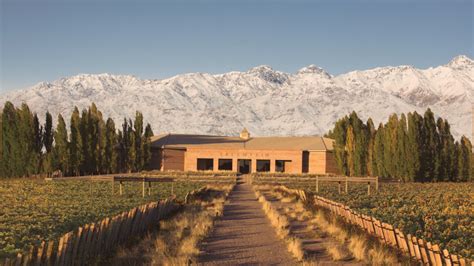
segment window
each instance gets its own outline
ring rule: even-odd
[[[275,171],[278,172],[286,172],[286,164],[292,161],[288,160],[276,160],[275,163]]]
[[[257,160],[257,164],[256,167],[257,172],[269,172],[270,170],[270,160]]]
[[[218,162],[218,170],[224,170],[232,171],[232,159],[219,159]]]
[[[213,170],[213,164],[214,160],[212,159],[198,158],[197,161],[197,170],[202,171],[209,170]]]

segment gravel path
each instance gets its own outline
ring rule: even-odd
[[[284,242],[278,238],[274,229],[267,218],[262,209],[262,205],[257,200],[250,184],[238,182],[234,189],[230,194],[228,198],[229,202],[225,205],[223,217],[215,223],[213,232],[202,242],[200,248],[203,252],[199,258],[199,264],[214,265],[262,264],[269,265],[296,265],[297,263],[287,250]]]

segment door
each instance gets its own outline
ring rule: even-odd
[[[238,172],[242,174],[246,174],[250,173],[251,167],[251,160],[247,159],[238,159]]]

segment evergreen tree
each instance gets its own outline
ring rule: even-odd
[[[69,159],[69,173],[74,176],[77,176],[81,174],[81,166],[83,166],[84,157],[83,140],[84,140],[80,131],[84,130],[83,126],[83,122],[79,115],[79,111],[76,106],[71,116],[70,128],[70,132]],[[87,149],[86,152],[87,155]]]
[[[129,155],[131,147],[131,144],[130,135],[128,122],[125,117],[122,126],[121,145],[121,159],[122,171],[126,171],[126,172],[130,171]]]
[[[472,147],[471,143],[467,137],[463,136],[462,136],[460,142],[458,146],[458,175],[456,181],[467,181],[472,180],[472,169],[471,165],[472,159]]]
[[[106,134],[105,132],[106,140],[105,147],[104,162],[106,167],[105,172],[108,174],[113,173],[117,171],[117,151],[116,153],[117,138],[114,121],[110,118],[109,118],[106,123]]]
[[[354,131],[351,125],[347,128],[346,138],[346,142],[347,160],[348,175],[351,176],[357,175],[356,170],[356,156],[355,152],[356,146],[355,140]]]
[[[57,170],[61,170],[65,176],[70,168],[69,164],[69,160],[71,156],[69,151],[68,134],[65,122],[61,114],[58,114],[58,123],[56,129],[54,133],[54,144],[52,151],[51,163],[53,171]]]
[[[144,152],[144,164],[145,168],[148,168],[150,160],[151,160],[151,137],[154,135],[150,124],[147,124],[144,135],[144,144],[143,148]]]
[[[52,151],[53,139],[54,138],[53,133],[53,123],[51,114],[48,112],[46,112],[46,119],[44,128],[43,141],[44,146],[46,150],[46,153],[50,153]]]

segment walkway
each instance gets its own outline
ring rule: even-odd
[[[213,232],[201,244],[201,249],[203,252],[199,259],[199,264],[214,265],[258,264],[273,265],[293,265],[297,264],[288,251],[284,242],[277,237],[275,229],[271,225],[268,219],[262,209],[262,205],[257,200],[251,185],[239,181],[228,197],[229,202],[225,205],[223,217],[216,221]]]

